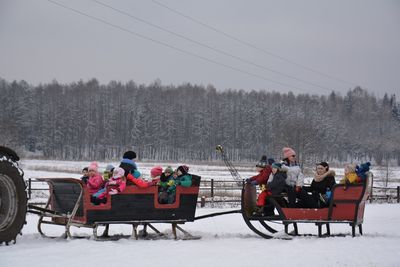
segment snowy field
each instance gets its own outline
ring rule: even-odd
[[[248,229],[240,214],[236,214],[214,217],[185,224],[182,228],[197,236],[201,236],[201,240],[143,240],[123,239],[116,241],[96,241],[92,239],[47,239],[41,237],[36,228],[38,216],[29,214],[27,218],[27,224],[23,229],[23,235],[18,237],[16,244],[11,246],[0,246],[0,267],[51,266],[69,267],[84,266],[196,266],[304,266],[400,266],[400,204],[367,204],[363,227],[364,236],[351,237],[351,227],[345,224],[331,225],[331,234],[346,233],[345,237],[320,238],[313,236],[297,237],[291,240],[273,239],[267,240],[258,236]],[[26,177],[80,177],[79,171],[89,162],[21,161]],[[224,166],[209,166],[193,165],[193,172],[206,178],[231,179]],[[299,224],[299,233],[317,234],[317,227],[312,224]],[[130,234],[130,228],[125,225],[113,225],[109,231],[113,234]],[[230,210],[219,208],[197,208],[196,216]],[[91,236],[91,230],[80,228],[72,228],[73,234]],[[138,163],[143,173],[147,175],[153,163]],[[62,229],[49,226],[45,230],[48,234],[62,234]],[[160,224],[159,229],[168,236],[172,235],[169,225]],[[245,177],[253,174],[252,169],[243,169],[241,174]],[[101,163],[100,167],[105,167],[106,163]]]
[[[0,246],[0,267],[12,267],[39,266],[43,267],[110,266],[220,266],[304,266],[400,266],[400,204],[369,204],[365,209],[364,236],[351,237],[349,225],[332,225],[332,233],[348,233],[346,237],[319,238],[315,237],[297,237],[292,240],[271,239],[267,240],[256,235],[248,229],[239,214],[220,216],[185,224],[184,228],[193,234],[201,236],[201,240],[142,240],[122,239],[118,241],[95,241],[91,239],[56,240],[42,238],[38,233],[36,227],[37,215],[28,215],[27,224],[23,230],[23,235],[19,237],[16,244],[11,246]],[[300,233],[316,233],[316,227],[310,224],[299,224]],[[129,234],[129,228],[122,226],[111,226],[111,232]],[[221,211],[221,209],[205,209],[197,208],[197,215]],[[76,228],[72,231],[76,234],[90,234],[89,230]],[[167,226],[160,225],[164,233],[170,234],[171,230]],[[47,231],[61,234],[62,228]]]

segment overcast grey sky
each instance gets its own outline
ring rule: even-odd
[[[96,78],[103,84],[113,80],[125,82],[130,80],[147,84],[159,79],[165,84],[179,85],[186,82],[205,85],[212,84],[218,89],[272,90],[284,92],[328,94],[331,90],[343,93],[357,85],[381,96],[385,92],[398,94],[400,90],[400,1],[346,0],[328,1],[322,0],[289,1],[207,0],[197,1],[159,0],[0,0],[0,76],[8,81],[23,79],[32,84],[47,83],[54,79],[63,83]],[[239,40],[235,40],[186,18],[194,19]],[[51,1],[73,8],[75,12],[55,4]],[[105,3],[113,8],[99,4],[95,1]],[[184,17],[171,10],[177,11],[188,17]],[[92,16],[88,17],[75,11]]]

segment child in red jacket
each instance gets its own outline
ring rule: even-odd
[[[266,197],[268,196],[268,192],[266,186],[267,182],[272,171],[271,165],[269,164],[267,160],[267,156],[263,155],[261,159],[256,165],[257,170],[259,174],[247,179],[246,178],[246,182],[251,184],[254,185],[259,185],[262,192],[258,195],[257,200],[257,205],[256,212],[260,210],[262,210],[266,203]]]

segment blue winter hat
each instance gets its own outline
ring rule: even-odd
[[[282,165],[283,164],[275,162],[272,164],[272,168],[279,169],[281,169]]]

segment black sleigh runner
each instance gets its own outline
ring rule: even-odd
[[[72,235],[70,230],[72,226],[92,228],[95,239],[111,239],[120,237],[109,237],[108,233],[110,224],[127,224],[132,225],[132,233],[129,237],[137,239],[140,237],[150,237],[147,231],[149,228],[154,232],[152,238],[165,236],[153,225],[159,223],[166,223],[171,224],[173,237],[176,239],[180,238],[185,239],[199,239],[180,227],[184,223],[194,221],[200,181],[200,176],[191,174],[192,178],[192,187],[187,187],[177,186],[175,203],[169,204],[160,204],[158,198],[158,186],[151,186],[147,188],[140,188],[134,185],[127,185],[124,191],[118,194],[108,196],[107,203],[100,205],[93,205],[90,194],[85,184],[81,180],[70,178],[48,178],[38,179],[39,181],[46,182],[49,186],[50,192],[50,196],[46,205],[44,208],[33,205],[28,205],[28,212],[34,213],[39,215],[38,230],[42,236],[49,237],[44,232],[43,225],[47,224],[56,225],[64,227],[64,231],[60,237],[69,238],[77,237]],[[103,228],[103,232],[100,236],[97,231]],[[138,231],[139,225],[143,225],[143,230]],[[184,237],[182,237],[176,232],[182,232]]]

